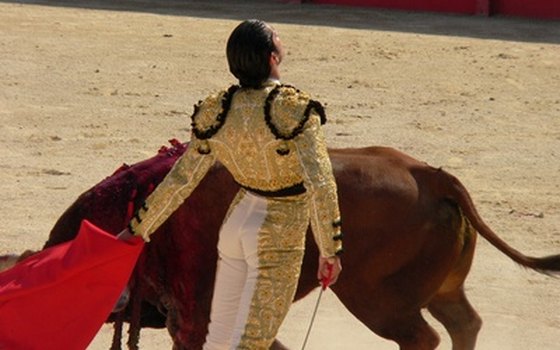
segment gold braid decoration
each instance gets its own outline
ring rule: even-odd
[[[276,85],[270,92],[265,101],[264,109],[264,113],[266,124],[277,139],[290,140],[302,132],[310,115],[314,111],[321,117],[321,124],[326,124],[326,115],[323,107],[320,102],[310,99],[308,95],[290,85]],[[300,118],[298,123],[287,128],[276,125],[273,121],[273,114],[275,118],[279,114],[281,121],[287,122],[293,124],[294,120],[294,115]],[[304,110],[301,110],[302,106],[306,106]]]
[[[211,113],[211,115],[214,119],[215,123],[206,127],[206,129],[201,129],[195,120],[195,118],[201,110],[203,103],[201,100],[197,105],[194,106],[194,112],[191,118],[192,122],[191,124],[193,132],[199,140],[205,140],[211,138],[224,124],[231,105],[234,93],[241,87],[237,85],[232,85],[227,91],[222,93],[220,100],[221,110],[215,114]],[[218,102],[215,98],[209,97],[206,101],[208,106],[216,108],[216,103]]]

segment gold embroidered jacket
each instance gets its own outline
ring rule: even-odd
[[[163,223],[192,192],[216,160],[223,164],[242,187],[260,191],[273,192],[303,184],[310,200],[310,219],[313,233],[322,256],[329,257],[341,252],[342,248],[340,228],[341,224],[336,187],[321,125],[325,120],[324,110],[320,103],[310,99],[309,95],[290,86],[275,84],[271,84],[261,89],[240,88],[235,86],[210,96],[196,105],[192,120],[191,142],[186,152],[176,163],[164,180],[148,198],[129,226],[132,232],[147,239]]]

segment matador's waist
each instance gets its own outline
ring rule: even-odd
[[[238,185],[244,189],[255,194],[265,197],[285,197],[299,195],[305,193],[306,189],[303,183],[297,183],[297,184],[277,190],[271,190],[273,191],[257,189],[246,186],[239,184]]]

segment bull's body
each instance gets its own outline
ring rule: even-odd
[[[390,148],[372,147],[360,149],[339,149],[330,151],[338,186],[343,225],[345,254],[343,258],[344,270],[333,290],[348,310],[374,332],[399,344],[402,349],[434,349],[440,338],[421,316],[421,309],[426,308],[445,326],[452,338],[454,349],[473,349],[481,320],[466,298],[462,287],[471,265],[478,231],[495,246],[515,261],[532,269],[558,271],[560,264],[557,256],[543,259],[526,258],[503,243],[479,218],[467,192],[457,179],[442,170],[434,168]],[[217,255],[216,248],[219,228],[228,206],[238,188],[223,166],[215,166],[192,195],[154,235],[138,265],[133,292],[133,302],[127,313],[134,329],[139,321],[138,306],[142,303],[142,325],[162,326],[165,321],[177,349],[200,349],[206,335]],[[111,232],[119,232],[125,225],[132,210],[129,201],[139,205],[150,190],[160,182],[178,156],[184,151],[184,145],[176,144],[174,148],[162,150],[158,156],[131,167],[126,167],[82,195],[62,216],[53,229],[46,247],[73,238],[82,219],[87,219]],[[296,298],[302,298],[316,287],[317,249],[308,231],[307,248]],[[157,307],[162,313],[154,312]]]

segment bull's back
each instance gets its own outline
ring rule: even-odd
[[[461,222],[460,212],[455,204],[442,197],[430,181],[430,173],[439,171],[403,153],[388,147],[370,147],[366,148],[332,149],[330,153],[338,188],[340,208],[343,222],[344,246],[343,265],[346,271],[353,270],[352,274],[342,273],[339,282],[333,289],[344,294],[344,284],[356,285],[356,277],[369,284],[383,286],[383,281],[391,280],[394,285],[409,290],[411,285],[416,285],[413,290],[417,299],[427,298],[445,279],[459,257],[457,249],[461,244],[458,232]],[[309,238],[304,275],[311,275],[315,266],[316,249]],[[299,291],[306,291],[303,285]],[[311,287],[313,280],[308,281]]]

